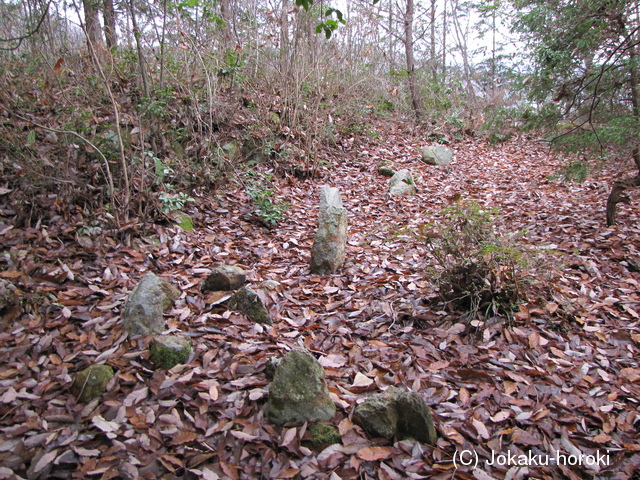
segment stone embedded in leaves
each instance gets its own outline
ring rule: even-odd
[[[246,281],[246,275],[243,269],[234,265],[223,265],[217,267],[212,270],[203,283],[201,289],[203,292],[210,291],[227,291],[234,290],[243,286]]]
[[[165,325],[163,314],[180,296],[181,291],[165,280],[149,271],[143,278],[136,288],[130,294],[122,315],[122,319],[125,329],[132,335],[141,335],[158,334],[165,330]]]
[[[423,398],[417,392],[407,392],[395,387],[390,387],[384,393],[374,394],[363,403],[356,407],[354,415],[359,420],[370,435],[391,440],[396,436],[401,439],[406,438],[412,438],[427,444],[434,444],[437,440],[437,435],[430,410]]]
[[[443,145],[434,145],[425,147],[422,151],[422,160],[426,163],[432,165],[443,165],[451,163],[453,155],[451,149]]]
[[[303,441],[302,445],[308,448],[312,448],[320,446],[341,443],[341,436],[338,429],[335,426],[322,423],[317,423],[309,426],[308,430],[311,436],[311,440]]]
[[[71,393],[81,402],[86,403],[99,397],[106,392],[106,386],[109,381],[114,376],[114,372],[113,368],[107,365],[92,365],[79,373],[75,379],[71,387]]]
[[[311,252],[310,272],[323,275],[335,273],[344,262],[347,237],[347,210],[343,207],[339,189],[324,185],[321,189],[320,196],[320,208],[318,220],[318,229]]]
[[[394,162],[388,161],[390,160],[384,160],[384,159],[379,161],[377,166],[377,170],[379,174],[387,177],[392,177],[395,173],[394,166],[395,166]]]
[[[237,310],[245,314],[248,318],[257,323],[266,324],[271,324],[273,323],[269,313],[258,293],[249,287],[245,286],[238,290],[229,300],[228,305],[230,309]]]
[[[188,361],[191,350],[191,342],[189,338],[180,336],[168,336],[159,335],[154,337],[150,345],[149,352],[151,361],[158,367],[164,369],[170,369],[179,364],[183,364]]]
[[[404,169],[397,172],[394,175],[390,180],[389,185],[389,195],[412,195],[416,193],[416,189],[415,182],[411,173],[409,170]]]
[[[287,423],[302,423],[308,421],[325,421],[330,419],[335,415],[336,407],[329,394],[323,368],[311,353],[304,349],[296,349],[286,354],[276,369],[274,379],[270,386],[268,401],[265,412],[266,418],[279,425],[283,425]]]

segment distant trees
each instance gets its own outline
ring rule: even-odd
[[[555,124],[564,121],[567,131],[556,140],[574,148],[602,148],[606,145],[614,145],[631,153],[638,169],[638,177],[617,183],[612,190],[607,207],[607,224],[615,224],[615,204],[629,200],[623,193],[625,188],[640,185],[640,102],[638,52],[640,41],[640,14],[638,2],[611,0],[544,1],[532,0],[515,0],[514,5],[518,12],[516,28],[528,42],[538,68],[529,78],[530,98],[541,105],[538,121]],[[568,125],[567,117],[573,119]]]

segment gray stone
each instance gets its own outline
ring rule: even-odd
[[[157,367],[165,369],[170,369],[177,365],[186,363],[190,355],[191,349],[191,342],[189,338],[181,336],[163,335],[158,335],[153,338],[149,348],[150,359]]]
[[[396,436],[400,439],[412,438],[427,444],[435,444],[437,440],[437,435],[430,410],[423,398],[417,392],[407,392],[395,387],[390,387],[384,393],[374,394],[363,403],[356,407],[354,414],[370,435],[391,440]]]
[[[363,403],[357,406],[353,415],[359,419],[366,431],[371,435],[375,437],[381,437],[391,441],[396,434],[398,425],[398,412],[395,406],[397,394],[402,391],[394,387],[390,387],[385,392],[372,395]]]
[[[311,252],[311,261],[310,265],[312,273],[324,275],[335,273],[344,262],[347,237],[347,212],[342,203],[339,190],[325,185],[321,188],[320,197],[320,208],[318,220],[318,229]]]
[[[329,394],[325,378],[324,369],[315,358],[306,349],[295,349],[288,353],[282,360],[276,369],[274,379],[270,386],[268,400],[265,412],[266,417],[274,423],[280,425],[288,423],[301,423],[309,421],[324,421],[329,420],[335,415],[336,407]]]
[[[165,324],[162,313],[169,308],[180,296],[180,291],[168,282],[149,271],[143,278],[135,289],[130,294],[122,315],[123,325],[130,335],[139,335],[158,334],[165,330]]]
[[[416,193],[416,188],[414,180],[412,175],[409,170],[400,170],[394,174],[389,183],[389,195],[412,195]]]
[[[238,290],[229,300],[228,305],[230,309],[237,310],[245,314],[248,318],[257,323],[266,324],[272,324],[272,320],[268,311],[258,293],[249,287],[245,286]]]
[[[201,289],[203,292],[210,291],[228,291],[237,289],[244,285],[246,281],[246,275],[243,269],[237,266],[225,265],[215,267],[207,277],[203,283]]]
[[[450,148],[443,145],[433,145],[425,147],[422,151],[422,160],[426,163],[432,165],[443,165],[451,163],[453,157],[453,153]]]

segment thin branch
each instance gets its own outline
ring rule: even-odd
[[[0,43],[5,43],[18,42],[17,45],[10,47],[0,47],[0,50],[5,51],[17,50],[25,39],[29,38],[38,32],[44,21],[48,13],[50,7],[53,0],[49,0],[35,28],[29,32],[23,35],[18,37],[4,38],[0,38]]]

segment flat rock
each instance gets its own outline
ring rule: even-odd
[[[246,275],[243,269],[237,266],[227,265],[224,265],[214,268],[204,281],[200,289],[204,292],[211,291],[228,291],[237,289],[243,286],[246,281]]]

